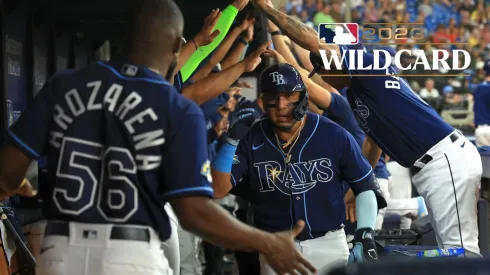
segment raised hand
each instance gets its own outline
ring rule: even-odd
[[[242,61],[241,61],[245,68],[244,67],[245,72],[250,72],[254,70],[262,60],[260,56],[265,52],[272,42],[269,40],[263,44],[256,50],[248,56]]]
[[[244,40],[249,43],[253,40],[254,36],[254,27],[255,19],[253,19],[253,23],[248,26],[248,28],[244,31],[243,36]]]
[[[248,19],[244,19],[240,25],[237,27],[239,27],[241,31],[243,31],[247,30],[247,29],[255,24],[256,20],[255,18],[246,18]]]
[[[263,255],[268,264],[275,270],[277,274],[301,274],[307,275],[311,273],[315,273],[316,271],[315,267],[302,256],[296,247],[295,242],[295,238],[303,231],[305,224],[303,221],[299,221],[292,230],[285,231],[274,234],[272,238],[268,242],[270,249],[267,253],[263,253]]]
[[[241,11],[249,2],[249,0],[234,0],[232,4],[234,6],[239,10],[237,11]]]
[[[247,134],[249,130],[252,126],[255,121],[255,114],[256,110],[252,108],[243,108],[238,111],[233,119],[230,123],[229,129],[225,137],[225,141],[233,145],[237,145],[242,138]],[[239,106],[244,101],[244,97],[238,104]]]
[[[286,59],[278,52],[276,50],[270,49],[266,49],[266,50],[263,55],[266,56],[274,58],[278,63],[288,63]]]
[[[203,26],[199,33],[198,33],[194,39],[194,43],[195,42],[197,47],[205,46],[209,44],[219,35],[220,31],[217,29],[215,30],[216,25],[222,13],[219,9],[213,9],[212,11],[206,18]]]

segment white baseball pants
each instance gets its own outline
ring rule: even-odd
[[[389,191],[391,199],[408,199],[412,198],[412,180],[410,174],[410,170],[402,166],[395,161],[391,161],[387,163],[387,168],[391,175],[389,179]],[[402,215],[400,223],[400,229],[410,229],[412,221],[412,219]]]
[[[179,223],[177,218],[170,204],[166,202],[165,206],[165,210],[169,218],[171,230],[171,235],[169,239],[162,243],[162,248],[164,252],[165,256],[168,260],[170,268],[173,270],[173,275],[180,275],[180,255],[179,240],[178,231]]]
[[[349,251],[345,233],[343,229],[336,231],[327,233],[325,236],[305,241],[296,241],[296,246],[305,258],[317,268],[319,274],[325,274],[334,268],[347,265],[349,256]],[[261,275],[276,275],[275,271],[268,265],[265,259],[262,255],[260,255]]]
[[[490,146],[490,125],[479,125],[475,131],[476,146],[478,147],[483,146]]]
[[[161,248],[161,242],[156,232],[152,228],[140,226],[143,228],[148,228],[150,233],[150,242],[126,240],[115,240],[110,238],[110,234],[112,225],[108,224],[92,224],[76,223],[70,222],[69,227],[70,237],[62,236],[48,235],[44,237],[41,253],[37,260],[36,275],[111,275],[115,274],[122,275],[137,275],[141,274],[156,275],[173,275],[172,271],[169,267],[168,262]],[[84,233],[88,231],[92,232],[91,238],[84,237]],[[135,225],[131,227],[139,227]]]
[[[202,265],[199,259],[199,251],[201,239],[193,234],[184,230],[179,224],[178,231],[178,235],[180,258],[180,275],[202,275]]]
[[[431,161],[425,164],[419,160],[414,164],[422,169],[413,176],[413,182],[420,195],[424,197],[429,213],[432,219],[431,223],[436,235],[438,244],[440,248],[464,247],[467,252],[466,256],[476,255],[481,257],[478,242],[477,205],[482,173],[482,165],[481,158],[475,146],[465,136],[461,135],[454,143],[448,136],[430,149],[426,154],[432,157]]]
[[[416,198],[400,199],[394,199],[390,197],[390,191],[389,186],[391,183],[389,179],[379,178],[377,180],[379,184],[381,190],[387,202],[387,207],[383,209],[379,210],[376,220],[376,229],[381,229],[383,224],[385,213],[392,213],[402,216],[400,217],[415,216],[416,218],[418,211],[418,203]]]

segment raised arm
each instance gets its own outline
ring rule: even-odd
[[[382,151],[378,146],[370,137],[366,136],[362,148],[362,152],[373,168],[377,165],[379,159],[382,152]]]
[[[315,30],[309,27],[305,24],[275,9],[270,2],[270,0],[253,0],[253,4],[270,20],[281,29],[283,33],[287,35],[289,38],[300,46],[312,52],[318,53],[321,48],[319,43],[319,39],[318,34]]]
[[[218,73],[211,74],[207,77],[200,80],[187,87],[182,90],[182,95],[199,104],[201,104],[215,97],[228,88],[245,72],[253,71],[261,61],[260,57],[270,44],[269,40],[242,61],[229,68]]]
[[[242,59],[249,44],[253,40],[254,36],[254,26],[252,23],[247,29],[246,31],[242,33],[242,37],[240,37],[235,41],[235,45],[233,49],[229,51],[226,57],[220,62],[222,70],[223,69],[225,69],[237,63]]]

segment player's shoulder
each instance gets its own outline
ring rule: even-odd
[[[315,121],[318,121],[318,128],[327,132],[332,133],[346,132],[346,130],[338,124],[326,116],[322,115],[319,115],[315,113],[310,112],[308,117]]]

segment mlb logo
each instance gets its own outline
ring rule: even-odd
[[[318,31],[319,35],[320,43],[325,44],[348,45],[355,45],[359,43],[359,25],[355,23],[323,23],[318,26]]]
[[[138,71],[138,67],[134,65],[126,64],[122,67],[122,73],[126,75],[134,77],[137,73]]]

